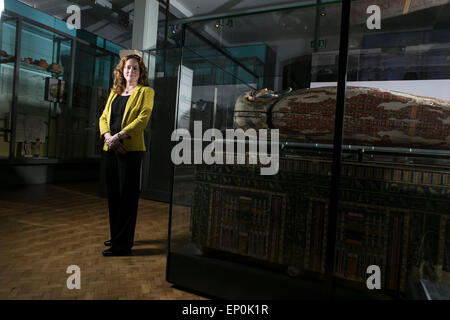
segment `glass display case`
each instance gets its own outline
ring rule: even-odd
[[[109,52],[88,46],[84,44],[77,44],[75,63],[77,67],[77,73],[75,71],[72,112],[74,120],[72,124],[72,140],[71,158],[94,158],[99,157],[103,146],[103,141],[98,139],[99,135],[98,120],[102,112],[109,94],[109,90],[112,86],[112,71],[118,62],[118,57],[114,56]]]
[[[175,134],[172,138],[173,185],[169,229],[169,251],[167,265],[167,279],[174,284],[212,296],[233,299],[329,299],[330,294],[339,299],[448,299],[450,243],[450,98],[448,94],[449,40],[449,1],[421,2],[413,6],[402,7],[361,0],[352,2],[349,20],[341,22],[342,3],[327,2],[275,11],[185,22],[183,29],[183,42],[178,71],[178,93]],[[228,48],[240,48],[261,43],[273,52],[272,72],[257,72],[241,61],[242,56]],[[279,138],[259,145],[256,153],[251,148],[252,139],[236,137],[240,129],[247,134],[254,128],[260,143],[264,136],[260,129],[279,130]],[[278,169],[273,175],[262,175],[260,170],[269,165],[258,160],[260,155],[270,149],[273,156],[279,150]],[[382,12],[381,29],[369,28],[367,6],[379,5]],[[349,47],[340,47],[342,25],[348,25]],[[338,96],[342,94],[343,126],[335,129],[339,105]],[[258,57],[258,50],[249,49],[247,58],[256,60],[265,69],[268,62]],[[337,87],[340,72],[347,75],[347,86]],[[335,145],[335,132],[343,132],[342,141]],[[239,143],[246,146],[243,154],[236,154]],[[338,207],[331,206],[333,199],[338,199]],[[223,149],[226,144],[234,145],[234,149]],[[347,59],[339,59],[343,51]]]
[[[313,28],[318,12],[315,6],[304,6],[293,9],[185,23],[178,93],[177,128],[188,130],[189,136],[183,136],[183,141],[191,141],[191,163],[176,164],[174,170],[170,231],[170,251],[168,261],[168,281],[214,296],[229,298],[305,298],[312,296],[326,298],[329,287],[320,260],[326,253],[320,246],[326,225],[326,208],[312,208],[320,196],[325,203],[329,197],[330,179],[325,163],[331,161],[331,152],[322,151],[319,159],[313,150],[305,151],[303,162],[281,151],[286,141],[283,136],[271,142],[264,139],[264,131],[270,136],[276,118],[268,114],[277,99],[288,94],[290,90],[309,87],[311,65],[301,65],[297,71],[294,63],[304,55],[312,55],[315,49],[308,46],[316,35]],[[339,21],[340,2],[327,5],[335,14],[330,14],[326,23],[332,30],[328,36],[333,39],[339,39]],[[214,140],[234,148],[213,150],[216,161],[209,164],[204,162],[204,153],[211,148],[210,130],[214,128]],[[279,167],[274,174],[263,175],[261,170],[270,166],[261,160],[263,143]],[[256,132],[256,141],[239,137],[240,132],[249,133],[252,128]],[[298,71],[303,72],[301,81],[296,81],[292,75]],[[259,145],[256,159],[250,148],[255,143]],[[330,40],[330,47],[322,51],[336,51],[337,45]],[[298,22],[308,18],[309,29]],[[313,255],[308,252],[308,248],[317,248],[317,254]],[[246,145],[244,153],[238,153],[238,146]],[[313,194],[308,191],[313,183],[317,188]],[[298,290],[299,286],[310,290]],[[302,121],[296,116],[294,121]],[[314,172],[301,171],[308,169]]]
[[[65,122],[68,117],[67,96],[67,88],[69,84],[72,40],[68,38],[26,22],[24,22],[21,29],[20,58],[20,69],[18,89],[18,98],[16,118],[16,152],[16,157],[55,158],[63,157],[64,153],[63,147],[66,143]]]
[[[450,16],[450,1],[417,1],[414,5],[398,8],[399,4],[393,2],[381,8],[380,29],[376,31],[368,29],[364,16],[368,1],[354,1],[350,19],[349,81],[346,92],[346,108],[344,116],[344,143],[363,155],[356,164],[358,156],[350,154],[341,167],[341,186],[336,245],[336,275],[365,283],[367,267],[371,265],[379,266],[381,273],[381,288],[407,298],[415,299],[450,300],[450,223],[450,95],[448,91],[450,80],[450,31],[448,23]]]
[[[123,48],[83,30],[73,31],[67,29],[64,22],[17,2],[9,1],[6,12],[2,14],[1,23],[0,54],[1,98],[0,123],[1,137],[0,146],[0,157],[22,163],[34,161],[45,164],[47,160],[52,163],[64,160],[79,160],[99,159],[102,143],[99,138],[98,119],[104,107],[113,79],[113,69],[119,60],[118,53]],[[22,17],[19,12],[26,12],[30,17]],[[37,21],[31,20],[33,16]]]
[[[0,22],[0,103],[0,158],[9,158],[10,152],[12,113],[13,85],[14,81],[14,65],[16,58],[15,45],[16,41],[17,19],[6,14],[2,14]]]

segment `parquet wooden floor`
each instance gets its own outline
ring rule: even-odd
[[[38,185],[0,190],[0,298],[5,300],[42,299],[54,300],[153,299],[173,300],[186,299],[201,300],[205,298],[174,288],[165,279],[167,235],[169,204],[140,199],[135,238],[135,245],[131,256],[117,257],[103,257],[101,253],[105,248],[103,243],[109,236],[107,200],[99,196],[98,182],[84,182],[74,184]],[[66,272],[69,265],[78,265],[81,271],[81,289],[68,289],[66,283],[69,276]]]

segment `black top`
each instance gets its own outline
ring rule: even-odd
[[[119,95],[113,100],[112,105],[110,123],[110,134],[113,135],[121,131],[121,125],[127,101],[130,96],[123,96]]]

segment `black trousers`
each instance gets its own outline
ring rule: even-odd
[[[106,181],[108,201],[110,228],[112,247],[119,249],[131,249],[133,246],[139,198],[140,194],[141,165],[144,152],[139,151],[129,152],[123,155],[119,155],[111,151],[104,152],[105,161]]]

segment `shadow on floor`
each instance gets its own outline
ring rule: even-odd
[[[167,239],[151,239],[147,240],[138,240],[134,241],[134,245],[147,245],[158,244],[162,244],[166,245],[167,243]]]
[[[147,248],[149,249],[133,249],[132,252],[132,256],[142,256],[159,255],[164,255],[167,253],[165,249],[151,248]]]

